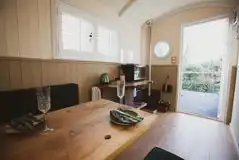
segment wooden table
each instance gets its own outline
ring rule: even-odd
[[[7,159],[8,160],[97,160],[112,159],[141,135],[148,130],[155,120],[156,120],[157,116],[138,110],[134,110],[146,119],[135,126],[126,127],[115,125],[110,123],[109,114],[109,110],[119,107],[119,104],[105,100],[98,100],[100,101],[91,102],[68,108],[49,113],[48,120],[50,127],[54,128],[55,131],[44,135],[39,133],[36,133],[32,135],[6,135],[1,129],[0,136],[0,159],[3,160]],[[107,134],[111,135],[111,139],[107,140],[104,138]]]

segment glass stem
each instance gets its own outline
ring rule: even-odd
[[[44,113],[44,117],[45,125],[45,129],[48,129],[47,120],[46,113]]]
[[[120,98],[120,104],[123,104],[123,98]]]

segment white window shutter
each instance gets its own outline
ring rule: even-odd
[[[94,52],[94,44],[95,40],[93,39],[95,39],[94,34],[95,33],[93,23],[91,23],[91,22],[84,19],[82,19],[81,22],[81,50],[83,52]]]
[[[79,52],[80,50],[80,19],[69,14],[63,12],[61,18],[61,29],[62,49],[65,50],[75,51]]]

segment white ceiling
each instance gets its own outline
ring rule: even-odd
[[[206,2],[219,1],[224,2],[235,1],[233,0],[136,0],[136,2],[126,10],[126,12],[121,16],[129,18],[134,21],[141,24],[152,18],[158,17],[175,9],[189,5],[192,5],[197,3]],[[129,0],[96,0],[99,2],[109,7],[118,13],[121,9]]]

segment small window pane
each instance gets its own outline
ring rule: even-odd
[[[111,31],[108,29],[104,27],[100,26],[98,28],[98,46],[97,44],[98,51],[99,53],[108,55],[109,54],[111,49],[110,50],[112,36],[111,35]]]
[[[66,13],[62,13],[62,19],[61,24],[62,28],[62,40],[63,50],[69,50],[80,51],[80,36],[79,38],[80,32],[80,23],[79,19],[71,15]]]
[[[83,19],[81,21],[81,51],[84,52],[93,52],[94,42],[94,27],[92,23]]]
[[[170,47],[168,43],[163,41],[159,41],[155,46],[154,51],[155,55],[159,58],[166,58],[170,53]]]

